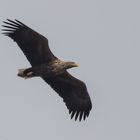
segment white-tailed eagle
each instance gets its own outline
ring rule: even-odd
[[[17,20],[13,21],[14,20],[7,19],[7,21],[4,21],[5,25],[3,25],[4,29],[3,30],[3,34],[11,38],[16,42],[27,58],[30,63],[32,67],[25,69],[20,69],[18,75],[19,76],[25,78],[29,78],[37,76],[41,77],[62,97],[71,115],[71,118],[75,117],[75,120],[79,119],[79,121],[84,120],[85,120],[85,118],[89,116],[90,111],[92,107],[91,99],[90,99],[85,83],[79,80],[71,75],[67,72],[67,69],[78,66],[76,63],[72,62],[66,62],[62,61],[55,56],[51,51],[49,47],[48,40],[48,39],[43,36],[30,28],[24,24]]]

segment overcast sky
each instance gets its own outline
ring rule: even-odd
[[[140,138],[140,80],[140,0],[35,0],[25,0],[21,1],[17,0],[1,0],[0,7],[0,24],[7,18],[19,20],[48,38],[51,49],[55,55],[64,60],[76,61],[81,66],[78,68],[74,68],[68,71],[78,78],[86,82],[93,106],[93,108],[89,117],[86,121],[78,122],[71,120],[65,105],[62,100],[44,81],[39,78],[35,78],[27,80],[17,77],[17,69],[30,67],[29,63],[17,45],[17,44],[7,37],[0,35],[0,78],[1,85],[0,90],[0,140],[72,140],[139,140]]]

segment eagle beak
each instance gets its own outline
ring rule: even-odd
[[[79,67],[80,65],[79,64],[75,64],[75,67]]]
[[[76,64],[72,65],[75,67],[79,67],[79,64],[74,63]]]

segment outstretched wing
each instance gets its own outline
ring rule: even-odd
[[[3,29],[3,31],[6,31],[2,33],[11,38],[16,42],[28,59],[32,66],[38,65],[44,63],[46,63],[55,58],[56,58],[52,53],[49,48],[48,41],[48,39],[41,35],[24,24],[17,20],[13,21],[9,19],[6,19],[8,20],[3,22],[6,24],[2,26],[6,28]]]
[[[87,89],[85,83],[81,81],[72,76],[67,72],[66,72],[62,74],[52,78],[45,78],[41,77],[59,94],[62,97],[66,105],[69,110],[69,112],[71,115],[71,120],[75,115],[75,119],[76,121],[78,117],[80,122],[83,117],[84,121],[86,117],[88,117],[89,114],[92,107],[92,105]]]

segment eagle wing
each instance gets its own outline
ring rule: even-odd
[[[50,61],[55,58],[56,58],[53,54],[49,48],[48,41],[48,39],[41,35],[24,24],[17,20],[13,21],[9,19],[6,19],[8,20],[3,22],[6,24],[2,26],[6,28],[3,29],[4,32],[2,33],[11,38],[16,42],[23,52],[31,64],[33,66],[40,65],[38,64],[46,63]]]
[[[89,114],[92,107],[92,104],[86,87],[85,83],[77,79],[71,75],[66,71],[66,72],[60,75],[56,76],[52,78],[47,78],[41,77],[59,94],[62,98],[66,105],[69,110],[69,112],[71,115],[71,120],[75,115],[75,119],[76,121],[78,117],[80,122],[83,117],[84,121],[86,117],[88,117]]]

